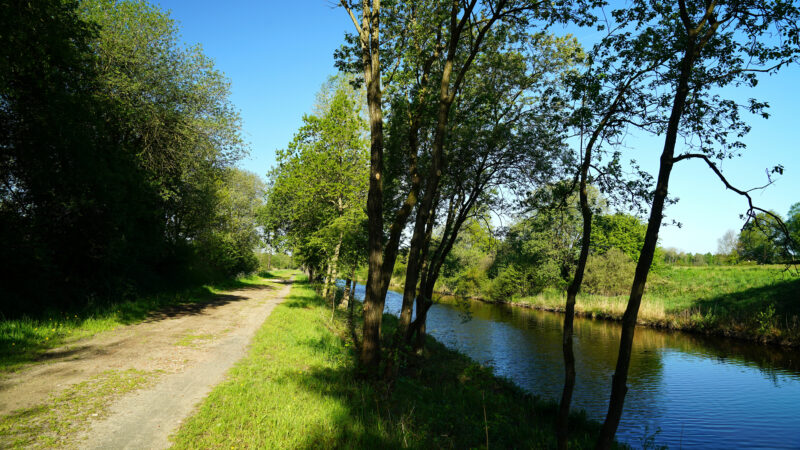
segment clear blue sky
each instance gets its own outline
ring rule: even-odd
[[[275,149],[285,147],[300,124],[302,115],[310,111],[317,91],[326,78],[335,73],[332,52],[341,45],[343,33],[353,27],[344,11],[328,0],[311,0],[255,2],[193,0],[168,0],[159,3],[161,7],[171,11],[181,30],[182,38],[188,44],[201,44],[206,54],[214,59],[217,66],[232,82],[232,100],[242,113],[244,138],[251,143],[251,156],[239,166],[263,176],[273,166]],[[765,169],[781,163],[785,168],[785,174],[766,190],[752,194],[759,206],[774,210],[785,216],[791,204],[800,201],[800,155],[797,144],[800,137],[800,69],[794,66],[773,77],[764,77],[756,89],[745,90],[742,98],[754,97],[769,102],[772,116],[769,120],[753,119],[751,132],[746,139],[748,147],[741,158],[723,162],[722,168],[727,178],[737,187],[750,188],[766,183]],[[682,228],[670,226],[661,229],[661,245],[693,252],[715,252],[718,238],[728,229],[739,229],[742,223],[738,216],[747,209],[745,199],[725,189],[701,161],[689,161],[679,163],[672,172],[670,192],[681,200],[667,210],[668,216],[682,223]],[[636,159],[655,175],[663,141],[659,139],[630,138],[627,145],[636,150]]]

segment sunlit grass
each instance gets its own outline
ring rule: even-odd
[[[800,344],[800,277],[781,266],[742,266],[712,267],[680,267],[668,268],[651,275],[638,316],[640,324],[676,329],[691,330],[794,345]],[[610,297],[580,293],[576,306],[576,313],[587,316],[614,319],[621,319],[627,305],[628,295]],[[563,311],[565,299],[564,291],[548,290],[538,295],[515,299],[515,303],[546,310]]]
[[[500,448],[540,448],[554,446],[553,425],[555,405],[537,400],[507,381],[494,377],[490,370],[432,340],[428,341],[429,355],[412,358],[401,367],[400,375],[391,386],[381,382],[367,382],[358,378],[355,363],[356,354],[349,336],[343,310],[331,322],[330,309],[306,283],[293,286],[289,299],[275,309],[254,338],[249,354],[232,369],[226,381],[215,388],[193,417],[189,419],[173,438],[176,448],[478,448],[486,447],[486,428],[489,435],[489,446]],[[579,415],[575,420],[573,448],[589,448],[596,427]],[[390,336],[396,321],[395,317],[384,315],[384,336]]]

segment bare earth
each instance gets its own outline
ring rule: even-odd
[[[276,305],[287,296],[291,285],[287,283],[279,288],[260,286],[232,291],[207,304],[189,304],[161,311],[142,323],[124,327],[53,350],[46,355],[47,362],[8,375],[0,380],[0,417],[18,409],[44,404],[50,398],[70,386],[112,369],[120,370],[133,369],[162,372],[154,386],[130,393],[114,402],[107,412],[86,426],[82,435],[68,437],[66,443],[83,448],[165,448],[169,446],[168,438],[193,411],[195,407],[225,375],[228,369],[245,354],[252,337]]]

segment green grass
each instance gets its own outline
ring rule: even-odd
[[[152,385],[158,377],[158,372],[147,372],[130,369],[125,371],[109,370],[86,381],[71,386],[61,393],[50,397],[46,403],[16,411],[0,418],[0,448],[23,448],[39,447],[50,448],[70,446],[75,443],[68,440],[81,430],[85,429],[90,420],[104,417],[111,402],[129,392]]]
[[[730,336],[751,340],[796,346],[800,344],[800,277],[781,266],[712,266],[708,267],[670,267],[650,276],[639,314],[639,322],[644,325]],[[577,299],[576,310],[579,314],[610,319],[621,319],[627,304],[628,295],[612,297],[582,294]],[[564,306],[564,293],[559,291],[547,291],[539,295],[516,299],[512,302],[541,309],[561,311]]]
[[[339,312],[332,323],[330,309],[307,283],[294,285],[289,298],[275,309],[254,338],[249,354],[232,369],[226,381],[215,388],[198,410],[173,437],[176,448],[476,448],[486,447],[486,428],[490,446],[498,448],[541,448],[554,446],[553,426],[556,405],[538,400],[507,381],[493,376],[490,370],[430,339],[426,355],[412,358],[401,368],[399,377],[391,384],[362,381],[356,376],[355,351],[348,332],[344,312]],[[589,448],[597,426],[576,415],[573,448]],[[396,324],[395,317],[385,315],[383,335],[388,337]]]
[[[217,295],[225,291],[262,285],[273,285],[275,284],[257,276],[252,275],[211,285],[204,285],[178,291],[142,297],[132,300],[69,312],[48,311],[36,318],[26,317],[15,319],[0,320],[0,372],[16,370],[25,364],[36,361],[47,350],[121,326],[140,322],[144,320],[153,312],[168,306],[190,303],[205,303],[214,300]],[[277,277],[288,278],[297,271],[279,271]]]

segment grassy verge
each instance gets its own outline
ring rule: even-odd
[[[143,297],[128,301],[68,312],[54,311],[43,313],[40,317],[0,320],[0,372],[15,370],[24,364],[35,361],[48,350],[70,342],[121,326],[140,322],[153,312],[167,306],[189,303],[203,303],[211,301],[221,292],[255,285],[270,284],[270,282],[254,275],[210,285],[204,285],[178,291]],[[295,271],[276,271],[269,274],[271,278],[289,278]]]
[[[729,267],[680,267],[668,268],[653,276],[644,297],[639,314],[639,321],[642,325],[728,336],[763,342],[794,346],[800,345],[800,278],[784,270],[784,266],[733,266]],[[612,297],[582,294],[577,299],[576,312],[581,315],[617,320],[621,319],[627,304],[628,295]],[[564,292],[552,290],[535,296],[513,299],[511,303],[545,310],[562,311],[564,306]]]
[[[306,283],[294,285],[289,298],[275,309],[254,338],[250,353],[232,369],[226,381],[215,388],[193,417],[173,437],[176,448],[477,448],[488,446],[507,448],[544,448],[554,446],[553,429],[555,405],[530,396],[509,382],[493,376],[490,370],[432,340],[428,342],[429,354],[411,359],[393,385],[361,381],[356,377],[355,354],[342,311],[332,322],[330,309]],[[572,448],[590,447],[596,426],[581,416],[575,416]],[[397,320],[387,314],[384,319],[384,336],[392,332]]]
[[[9,415],[0,417],[0,448],[55,448],[73,445],[69,438],[88,426],[90,419],[103,418],[113,400],[129,392],[152,385],[157,378],[158,373],[141,371],[131,369],[125,371],[109,370],[89,380],[71,386],[61,393],[53,396],[44,404],[16,411]]]

